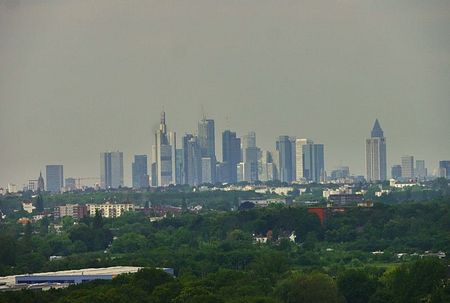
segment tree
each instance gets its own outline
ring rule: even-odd
[[[43,213],[44,211],[44,201],[42,195],[39,193],[37,197],[36,204],[36,212],[39,213]]]
[[[425,258],[409,264],[405,264],[399,267],[392,272],[386,274],[386,286],[389,292],[394,298],[396,302],[404,303],[411,302],[422,302],[441,287],[447,276],[447,270],[445,265],[440,260],[433,258]]]
[[[338,276],[337,283],[339,289],[346,299],[347,303],[364,303],[368,302],[371,296],[373,295],[377,288],[377,281],[374,277],[370,277],[366,270],[349,269],[345,271]]]
[[[332,278],[327,275],[320,273],[313,273],[308,275],[300,274],[296,274],[280,282],[275,289],[275,295],[284,302],[289,303],[340,303],[345,301],[339,293],[335,283]]]
[[[101,229],[103,226],[104,225],[103,218],[100,212],[97,210],[95,213],[94,219],[93,222],[93,228],[96,229]]]

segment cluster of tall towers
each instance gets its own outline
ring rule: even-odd
[[[318,182],[324,179],[325,172],[324,165],[324,144],[315,144],[309,139],[299,139],[287,136],[281,136],[277,139],[275,152],[261,150],[257,145],[255,132],[250,132],[241,138],[237,137],[236,132],[225,130],[222,134],[222,162],[217,161],[215,145],[215,125],[214,120],[204,117],[199,121],[197,134],[186,133],[181,139],[181,147],[177,149],[175,132],[171,132],[167,129],[165,112],[161,112],[160,128],[155,132],[155,143],[152,147],[150,177],[150,185],[155,186],[166,186],[172,184],[188,184],[194,186],[205,183],[234,183],[242,181],[250,182],[276,180],[289,183],[295,181],[306,180]],[[136,155],[133,167],[133,186],[138,187],[138,182],[144,174],[137,173],[138,169]]]

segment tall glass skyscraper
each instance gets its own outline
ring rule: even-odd
[[[304,169],[303,148],[304,145],[313,143],[313,141],[309,139],[296,139],[295,142],[295,146],[296,152],[295,157],[296,175],[296,179],[297,181],[301,181],[306,178],[305,177],[303,173]]]
[[[192,186],[196,186],[202,183],[202,163],[201,150],[199,142],[198,137],[194,136],[191,134],[186,134],[183,138],[184,164],[184,171],[185,181],[184,183]]]
[[[237,165],[241,160],[241,139],[236,137],[236,133],[229,130],[225,130],[222,134],[222,152],[224,171],[223,169],[222,176],[223,180],[220,181],[227,183],[237,183]]]
[[[198,122],[198,140],[200,147],[201,151],[202,163],[202,170],[204,171],[202,183],[214,183],[216,178],[216,165],[215,142],[215,127],[214,120],[204,118]]]
[[[410,179],[415,177],[414,168],[414,157],[409,155],[406,155],[401,157],[402,177],[403,178]]]
[[[166,186],[170,184],[176,184],[176,132],[170,132],[167,130],[165,114],[164,110],[161,114],[161,120],[159,129],[155,133],[155,146],[153,149],[154,153],[155,165],[155,170],[154,168],[155,175],[152,175],[152,184],[156,184],[159,186]]]
[[[134,157],[134,161],[132,164],[132,184],[133,188],[147,188],[149,185],[148,179],[147,159],[147,155],[135,155]]]
[[[324,144],[316,144],[310,143],[302,145],[302,150],[304,161],[303,171],[303,175],[306,180],[315,182],[317,183],[325,179],[324,154]]]
[[[373,128],[371,132],[371,138],[366,139],[366,177],[368,182],[377,181],[383,181],[387,179],[386,167],[387,163],[386,152],[386,140],[383,131],[380,126],[378,119],[376,119]]]
[[[278,176],[281,181],[290,183],[294,181],[295,175],[293,168],[294,168],[295,158],[295,148],[292,147],[295,145],[289,136],[279,136],[276,142],[276,149],[278,153],[279,158],[278,165],[279,165],[278,169],[279,171]]]
[[[256,136],[255,132],[250,132],[246,135],[242,137],[242,148],[243,176],[243,181],[254,182],[258,180],[258,156],[259,150],[256,145]]]
[[[105,189],[112,188],[118,188],[124,186],[123,161],[123,153],[118,151],[116,152],[104,152],[100,154],[100,175],[101,187]]]
[[[46,168],[46,179],[47,191],[54,192],[60,192],[64,185],[63,182],[64,178],[63,171],[63,165],[47,165]]]

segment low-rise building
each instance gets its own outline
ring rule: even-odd
[[[87,211],[87,207],[86,205],[74,204],[69,204],[61,206],[56,206],[53,213],[56,220],[58,220],[66,216],[71,217],[77,220],[79,220],[87,216],[88,212]]]
[[[134,211],[134,205],[130,203],[112,204],[114,203],[107,202],[103,204],[88,204],[86,205],[88,212],[90,216],[94,216],[98,211],[103,217],[110,218],[114,218],[119,217],[124,213],[130,211]]]

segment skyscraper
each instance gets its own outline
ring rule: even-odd
[[[273,162],[273,158],[272,154],[268,151],[259,151],[258,170],[258,179],[261,181],[271,181],[277,179],[276,168],[275,164]]]
[[[184,152],[183,148],[178,149],[177,147],[176,152],[176,184],[183,184],[185,183],[184,166]]]
[[[373,128],[371,132],[371,138],[366,139],[366,177],[368,182],[375,181],[383,181],[387,179],[386,172],[386,140],[383,131],[380,126],[378,119],[376,119]]]
[[[443,177],[449,179],[450,179],[450,160],[442,160],[444,161],[439,161],[439,177]]]
[[[242,137],[242,149],[243,175],[243,180],[241,181],[246,181],[251,183],[258,180],[258,154],[259,150],[256,145],[256,136],[255,132],[250,132],[246,135]]]
[[[427,176],[427,169],[425,166],[425,160],[416,160],[415,175],[418,179],[422,179],[422,180],[426,178]]]
[[[63,165],[47,165],[46,168],[46,177],[47,191],[54,192],[60,192],[64,185],[63,182],[64,178],[63,173]]]
[[[303,181],[301,180],[306,178],[305,177],[303,173],[304,169],[304,163],[303,146],[306,144],[312,144],[313,142],[312,140],[308,139],[296,139],[295,142],[295,146],[296,152],[295,156],[296,176],[296,181]]]
[[[401,157],[402,177],[403,178],[410,179],[415,177],[414,170],[414,157],[409,155],[406,155]]]
[[[393,165],[391,169],[391,177],[396,180],[397,180],[401,179],[402,175],[402,169],[401,165],[396,164],[398,165]]]
[[[147,188],[149,185],[148,179],[149,180],[148,174],[147,163],[147,155],[135,155],[134,157],[134,161],[132,164],[132,184],[133,188],[137,189],[142,188]]]
[[[302,145],[302,151],[304,160],[303,171],[303,176],[306,180],[315,182],[317,183],[325,180],[324,152],[324,144],[319,144],[310,143]]]
[[[184,169],[185,181],[184,183],[192,186],[196,186],[202,183],[202,164],[201,149],[200,145],[198,141],[198,137],[194,136],[191,134],[186,134],[183,138],[184,164]]]
[[[198,140],[201,150],[201,157],[206,159],[201,161],[209,168],[207,169],[202,167],[202,171],[206,172],[201,176],[205,179],[202,180],[203,183],[215,183],[216,164],[215,143],[215,127],[214,120],[204,118],[198,122]]]
[[[40,174],[38,178],[37,184],[37,188],[38,192],[43,192],[45,189],[45,184],[44,180],[42,176],[42,172],[40,172]]]
[[[118,188],[124,186],[123,171],[123,153],[119,151],[114,152],[104,152],[100,154],[100,182],[101,188],[105,189],[112,188]]]
[[[167,131],[166,121],[165,116],[164,110],[161,114],[161,120],[159,128],[155,133],[155,147],[153,150],[155,154],[155,176],[152,175],[152,179],[155,178],[151,183],[155,182],[159,186],[166,186],[170,184],[175,184],[176,180],[176,160],[176,133]]]
[[[289,136],[279,136],[276,145],[276,150],[278,151],[279,161],[278,160],[279,165],[278,169],[279,171],[278,176],[280,181],[289,183],[293,181],[294,176],[293,165],[295,156],[293,153],[293,146],[292,148],[293,143]]]
[[[225,130],[222,134],[222,153],[224,169],[222,173],[222,182],[227,183],[237,183],[237,164],[241,162],[241,139],[236,137],[236,133],[229,130]]]

